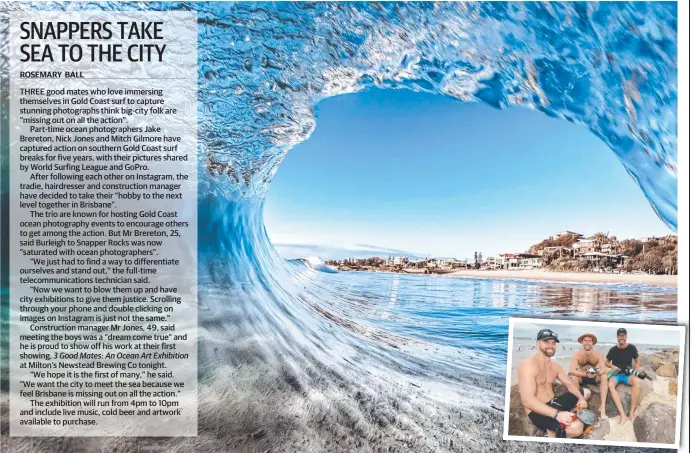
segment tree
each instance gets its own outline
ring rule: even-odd
[[[678,273],[677,270],[678,265],[677,262],[677,251],[675,250],[667,253],[663,259],[663,263],[665,272],[670,275],[674,275]]]
[[[578,241],[581,235],[575,234],[566,234],[553,238],[549,238],[542,241],[534,245],[529,248],[528,252],[532,254],[540,254],[544,248],[549,247],[564,247],[571,248],[574,243]]]
[[[618,249],[617,247],[618,252],[629,257],[633,257],[637,255],[642,251],[643,245],[641,241],[634,239],[628,239],[621,241],[618,245]]]
[[[609,242],[609,235],[601,232],[598,232],[592,236],[593,240],[594,240],[599,244],[604,244]]]
[[[475,250],[474,255],[474,263],[477,264],[478,262],[478,254]]]
[[[641,264],[642,270],[650,274],[660,274],[665,273],[665,267],[663,263],[663,255],[656,249],[654,249],[644,254],[643,259]]]

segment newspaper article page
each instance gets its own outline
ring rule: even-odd
[[[200,1],[190,2],[0,1],[0,453],[624,453],[689,450],[690,276],[689,1]]]

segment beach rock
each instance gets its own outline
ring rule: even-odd
[[[632,387],[627,385],[617,385],[617,392],[619,393],[623,409],[626,414],[629,413],[631,406],[631,397]],[[641,380],[640,392],[639,393],[638,404],[640,404],[646,396],[653,392],[653,386],[651,382],[647,380]],[[608,417],[618,416],[619,414],[610,394],[607,399],[606,410]]]
[[[675,408],[659,402],[654,402],[647,407],[634,421],[633,425],[635,434],[638,442],[671,444],[675,442],[676,412]]]
[[[640,354],[640,364],[642,368],[647,367],[651,367],[655,372],[660,365],[664,360],[655,355],[647,354]]]
[[[677,395],[678,389],[678,383],[676,379],[672,378],[669,381],[668,389],[669,387],[669,393],[672,394]]]
[[[610,433],[610,425],[609,420],[600,420],[595,426],[592,431],[585,436],[585,439],[590,440],[604,440],[605,436]]]
[[[670,357],[669,361],[672,362],[679,362],[679,350],[677,349],[670,351]]]
[[[617,385],[617,391],[620,396],[623,409],[628,415],[631,405],[631,395],[632,387],[627,385]],[[599,415],[600,403],[600,390],[599,386],[592,386],[587,386],[591,391],[592,395],[588,400],[588,409]],[[641,390],[639,394],[638,404],[649,394],[653,391],[653,386],[651,382],[647,380],[641,380]],[[619,415],[619,411],[615,405],[608,389],[608,395],[606,403],[606,415],[609,417],[614,417]],[[563,384],[555,383],[553,387],[556,396],[567,392],[566,388]]]
[[[644,371],[650,380],[654,380],[656,377],[656,372],[649,366],[642,366],[641,369],[642,370]]]
[[[514,436],[527,436],[536,437],[544,435],[536,426],[532,424],[523,407],[519,391],[518,385],[514,385],[511,389],[509,408],[509,419],[508,434]]]
[[[663,377],[676,377],[677,375],[677,371],[675,365],[672,363],[667,362],[661,364],[656,371],[656,374]]]

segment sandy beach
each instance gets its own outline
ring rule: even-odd
[[[447,275],[459,277],[499,279],[514,279],[548,281],[588,283],[619,283],[640,284],[658,286],[677,287],[677,275],[616,274],[608,274],[585,272],[586,273],[572,272],[555,272],[539,270],[520,270],[516,271],[504,270],[461,270]]]

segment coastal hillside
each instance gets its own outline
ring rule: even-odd
[[[671,235],[660,237],[620,239],[605,233],[596,233],[588,237],[576,232],[563,231],[530,246],[524,253],[503,253],[485,256],[480,252],[474,252],[474,259],[440,258],[431,257],[415,259],[403,256],[374,257],[366,258],[349,258],[327,261],[326,264],[339,270],[351,271],[402,272],[416,274],[444,274],[468,270],[496,271],[541,270],[569,272],[588,272],[628,274],[677,275],[677,236]]]
[[[542,266],[551,270],[574,271],[584,271],[596,268],[605,270],[616,269],[624,272],[635,273],[677,275],[677,249],[678,243],[677,236],[672,235],[637,239],[626,239],[620,240],[615,236],[610,236],[604,233],[596,233],[586,238],[582,234],[571,232],[564,233],[552,236],[530,247],[527,253],[541,256]]]

